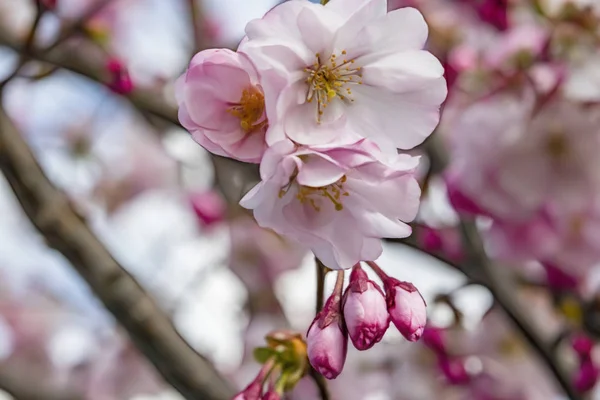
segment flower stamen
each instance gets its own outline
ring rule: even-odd
[[[311,103],[315,98],[317,103],[317,122],[321,123],[321,118],[327,105],[337,97],[343,101],[350,103],[355,100],[351,97],[352,91],[349,86],[355,84],[362,84],[362,71],[360,67],[354,67],[355,60],[344,58],[340,65],[336,54],[332,54],[327,62],[322,62],[320,54],[316,53],[316,60],[311,67],[306,67],[305,71],[307,74],[306,82],[308,86],[306,97],[306,102]],[[347,55],[346,50],[342,50],[341,55]]]
[[[264,95],[258,88],[252,86],[243,90],[239,103],[233,105],[226,111],[240,120],[240,125],[244,132],[251,133],[259,130],[266,126],[267,121],[264,115],[265,108]]]
[[[303,204],[308,202],[315,211],[320,212],[321,208],[317,200],[319,197],[323,197],[332,203],[336,211],[340,211],[344,209],[342,202],[342,196],[349,196],[349,193],[344,188],[344,184],[346,181],[346,176],[344,176],[339,180],[332,184],[320,187],[316,187],[300,186],[296,198]]]

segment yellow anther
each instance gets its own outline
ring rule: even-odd
[[[314,97],[317,103],[316,112],[317,122],[321,122],[321,117],[328,104],[336,98],[344,102],[350,103],[354,101],[348,96],[353,95],[348,85],[361,84],[361,73],[359,68],[349,67],[350,63],[354,63],[354,60],[343,59],[343,63],[338,62],[338,54],[331,54],[327,61],[322,61],[319,54],[317,52],[317,58],[312,67],[308,67],[306,81],[309,86],[306,96],[306,101],[310,103]],[[341,54],[347,54],[344,49]]]
[[[236,117],[240,120],[240,126],[244,131],[248,133],[256,131],[266,126],[267,122],[266,118],[264,116],[265,106],[263,93],[257,88],[253,86],[243,90],[242,95],[238,104],[234,105],[227,110],[230,114]]]

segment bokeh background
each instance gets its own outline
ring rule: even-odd
[[[316,278],[314,258],[305,249],[261,228],[235,203],[256,180],[253,168],[211,157],[179,127],[135,107],[122,93],[131,94],[123,84],[142,90],[146,99],[175,107],[173,84],[196,51],[208,47],[236,47],[248,21],[260,17],[277,2],[270,0],[42,0],[43,12],[31,47],[61,49],[63,57],[87,60],[106,69],[95,80],[51,63],[41,63],[15,50],[15,43],[25,43],[38,11],[35,0],[0,0],[0,82],[11,76],[2,93],[2,105],[53,184],[61,189],[116,260],[144,287],[190,345],[206,357],[239,389],[251,380],[259,368],[251,354],[269,331],[288,327],[304,333],[314,317]],[[362,354],[352,348],[343,374],[330,384],[333,399],[348,400],[535,400],[566,399],[544,362],[499,308],[489,290],[427,252],[443,253],[446,259],[461,260],[460,235],[454,230],[459,218],[448,201],[444,180],[425,171],[433,164],[424,156],[423,184],[427,186],[418,225],[410,243],[386,242],[380,264],[390,275],[415,283],[428,302],[431,325],[444,330],[454,357],[449,364],[441,363],[426,344],[409,344],[391,328],[380,345]],[[14,399],[173,400],[184,398],[162,379],[64,256],[48,246],[23,211],[7,181],[0,174],[0,387],[5,398]],[[527,31],[513,32],[513,26],[529,26],[527,13],[511,13],[509,22],[495,20],[479,8],[479,4],[501,2],[444,0],[390,1],[390,8],[412,4],[422,10],[431,26],[430,48],[446,63],[450,85],[478,52],[495,46],[510,33],[515,43],[526,43],[531,37]],[[532,264],[500,265],[512,284],[510,295],[518,300],[526,318],[549,341],[559,338],[555,350],[574,380],[579,367],[568,338],[582,327],[582,299],[594,299],[599,275],[589,267],[575,294],[558,297],[541,270]],[[584,65],[590,72],[573,85],[588,93],[599,84],[600,61]],[[304,379],[290,398],[304,400],[318,398],[311,379]],[[600,399],[594,392],[596,371],[584,393],[591,399]],[[523,0],[518,5],[557,7],[563,6]],[[332,288],[333,276],[327,276],[327,288]],[[588,7],[582,1],[572,7]],[[480,378],[464,381],[466,375]]]

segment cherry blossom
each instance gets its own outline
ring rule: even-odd
[[[267,150],[261,164],[262,182],[253,188],[240,202],[243,207],[253,210],[258,224],[298,241],[311,248],[317,257],[328,267],[334,269],[348,269],[361,260],[376,260],[382,252],[381,237],[405,237],[411,234],[411,229],[406,223],[414,218],[418,210],[420,189],[414,177],[414,171],[419,159],[408,155],[390,156],[383,154],[375,144],[364,139],[348,145],[326,145],[318,147],[299,147],[288,141],[281,142]]]
[[[186,73],[177,81],[177,91],[179,106],[179,119],[183,126],[189,130],[195,140],[206,149],[218,155],[230,157],[249,162],[259,162],[266,147],[264,138],[268,123],[265,114],[265,101],[263,92],[258,82],[257,73],[249,60],[244,55],[223,49],[211,49],[199,53],[194,56]]]
[[[240,46],[240,50],[248,55],[260,70],[272,69],[277,72],[260,78],[267,97],[267,112],[271,125],[267,134],[267,142],[271,145],[287,137],[298,143],[308,145],[324,144],[353,133],[374,138],[385,150],[396,148],[409,149],[421,143],[435,128],[439,119],[439,107],[446,97],[446,86],[440,62],[429,52],[422,50],[428,35],[428,29],[421,14],[414,8],[403,8],[387,13],[387,2],[383,0],[332,0],[323,6],[300,0],[286,2],[274,8],[261,19],[250,22],[246,28],[247,38]],[[347,123],[351,130],[339,130]]]

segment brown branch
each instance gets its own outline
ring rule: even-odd
[[[83,219],[71,205],[66,195],[52,185],[41,169],[28,146],[1,106],[0,108],[0,168],[29,219],[42,235],[49,246],[59,251],[85,280],[104,305],[126,329],[134,344],[151,361],[162,376],[187,399],[203,399],[226,400],[231,397],[232,392],[227,383],[207,360],[194,351],[179,334],[170,321],[133,277],[116,261],[92,232]]]
[[[105,9],[110,3],[117,0],[96,0],[96,3],[92,4],[77,20],[70,22],[62,27],[61,31],[58,38],[45,49],[45,51],[49,51],[57,47],[73,36],[77,33],[82,31],[85,29],[85,25],[89,23],[91,19],[92,19]]]
[[[329,270],[316,256],[315,259],[317,284],[316,293],[316,315],[322,310],[324,302],[325,277]],[[324,377],[311,366],[310,367],[309,375],[315,383],[319,392],[319,394],[322,400],[330,400],[330,395],[327,383]]]
[[[192,36],[194,40],[193,43],[193,54],[204,49],[207,47],[206,36],[204,31],[205,25],[204,14],[202,6],[201,0],[188,0],[192,30],[193,35]]]
[[[110,79],[105,67],[105,60],[99,59],[97,54],[87,54],[85,46],[81,45],[75,50],[65,45],[48,52],[43,49],[33,48],[26,48],[21,40],[0,24],[0,44],[8,47],[22,54],[26,53],[30,58],[47,63],[76,73],[105,85]],[[239,188],[235,182],[249,182],[258,181],[258,169],[256,165],[242,163],[232,159],[212,155],[217,183],[230,204],[235,205],[243,195],[246,188]],[[145,115],[149,115],[174,125],[180,126],[177,115],[177,109],[174,103],[167,101],[161,88],[153,89],[136,88],[126,96],[133,106],[139,110]]]

